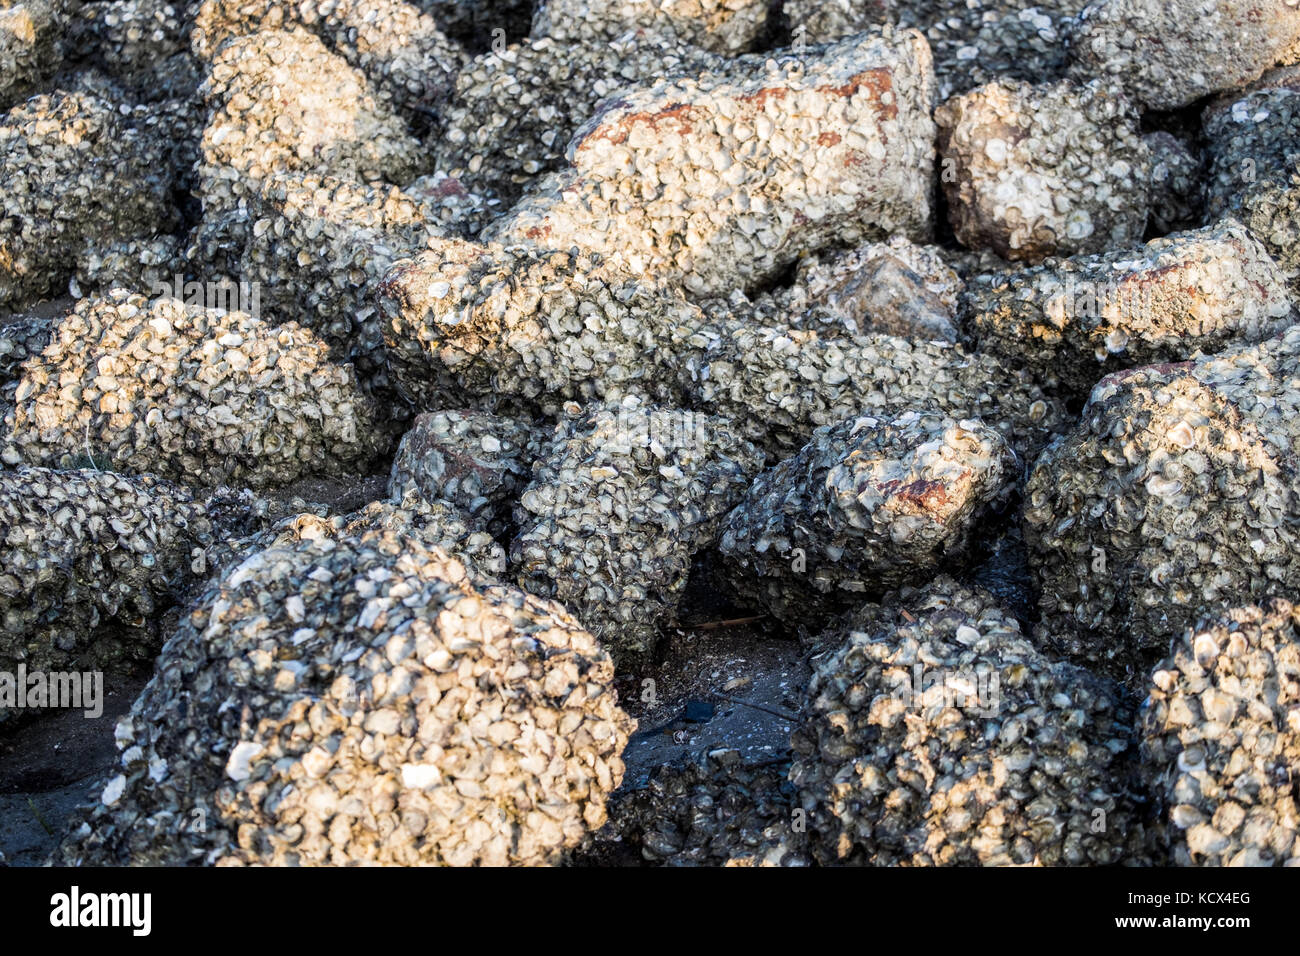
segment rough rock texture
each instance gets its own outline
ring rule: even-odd
[[[29,358],[42,352],[49,343],[52,333],[53,320],[42,316],[16,315],[0,322],[0,388],[11,387],[21,375],[22,364]]]
[[[532,423],[476,410],[446,410],[418,415],[403,438],[393,462],[388,493],[397,499],[412,491],[429,500],[443,499],[472,515],[482,515],[485,522],[501,524],[531,476],[531,465],[541,450]]]
[[[630,397],[619,404],[594,405],[566,417],[534,466],[532,480],[521,496],[515,513],[519,531],[511,544],[510,559],[522,588],[559,600],[604,642],[620,664],[646,658],[653,650],[660,628],[672,624],[687,583],[692,554],[714,542],[723,517],[738,502],[762,464],[762,455],[724,420],[642,403]]]
[[[669,352],[678,356],[678,373],[694,407],[732,420],[742,435],[779,457],[793,455],[807,442],[816,428],[860,415],[888,418],[910,410],[932,409],[955,419],[976,418],[995,427],[1026,462],[1067,422],[1064,406],[1041,391],[1024,370],[1017,370],[995,356],[943,342],[917,342],[883,334],[841,336],[774,325],[758,325],[744,316],[723,318],[698,327],[674,326]]]
[[[1077,666],[1051,661],[1021,635],[1019,625],[986,594],[943,578],[892,608],[867,610],[859,624],[850,619],[818,664],[808,690],[805,726],[793,735],[796,757],[790,775],[806,813],[812,849],[819,862],[879,865],[1068,865],[1116,863],[1140,845],[1141,829],[1122,784],[1121,756],[1128,747],[1133,717],[1113,684]]]
[[[1210,215],[1233,214],[1240,218],[1294,279],[1300,278],[1300,89],[1272,88],[1254,92],[1223,106],[1206,108],[1203,121],[1210,160],[1208,203]]]
[[[1300,486],[1296,473],[1297,425],[1300,401],[1295,372],[1300,358],[1300,327],[1293,327],[1282,336],[1256,346],[1233,349],[1193,362],[1118,372],[1102,380],[1094,390],[1077,429],[1045,450],[1027,484],[1024,516],[1026,538],[1038,583],[1045,636],[1058,650],[1139,684],[1178,633],[1226,602],[1244,602],[1293,593],[1300,584]]]
[[[531,38],[550,37],[558,41],[574,42],[616,40],[630,31],[643,29],[650,33],[721,53],[734,54],[749,49],[760,38],[767,24],[769,9],[767,0],[615,0],[540,0],[534,14]]]
[[[1149,228],[1160,233],[1165,233],[1194,228],[1202,221],[1205,198],[1204,170],[1201,155],[1195,146],[1166,131],[1156,131],[1143,136],[1151,155],[1150,212]]]
[[[1057,380],[1072,392],[1085,394],[1104,374],[1121,368],[1187,359],[1199,353],[1213,353],[1231,345],[1255,343],[1280,332],[1295,318],[1285,275],[1263,247],[1236,220],[1225,220],[1210,227],[1156,239],[1139,248],[1055,261],[1017,273],[978,277],[969,284],[966,301],[971,329],[982,348],[1029,366],[1044,382]]]
[[[245,313],[207,310],[168,297],[152,301],[117,289],[102,299],[82,299],[71,313],[55,323],[48,347],[25,362],[20,380],[0,398],[4,413],[3,462],[10,465],[21,463],[67,468],[81,464],[128,473],[151,473],[204,486],[241,481],[251,487],[283,486],[303,476],[353,474],[378,454],[372,407],[358,390],[351,369],[330,365],[326,347],[307,330],[290,323],[276,329]]]
[[[31,94],[57,68],[64,54],[63,36],[67,15],[65,4],[60,0],[0,0],[0,110]]]
[[[203,598],[163,649],[156,675],[117,730],[122,768],[58,852],[65,863],[347,864],[537,864],[554,862],[605,819],[605,799],[622,778],[621,752],[632,723],[616,705],[610,662],[592,637],[557,606],[508,587],[474,588],[459,563],[411,538],[375,533],[259,552],[225,575]],[[190,825],[198,810],[206,821],[203,830]]]
[[[465,59],[461,47],[441,32],[435,19],[415,5],[398,0],[294,0],[284,3],[273,0],[205,0],[198,8],[191,40],[194,53],[203,60],[212,60],[227,40],[260,32],[311,30],[335,52],[363,74],[385,98],[412,114],[435,114],[441,108]]]
[[[69,29],[72,50],[76,56],[104,70],[108,75],[152,99],[160,94],[156,88],[162,78],[167,94],[192,93],[201,80],[199,63],[188,54],[188,36],[192,21],[188,3],[159,0],[109,0],[81,4]]]
[[[543,180],[507,215],[484,231],[485,238],[558,250],[576,246],[620,261],[635,271],[678,277],[690,292],[707,296],[761,283],[806,252],[833,242],[848,243],[901,232],[914,240],[927,238],[932,226],[933,78],[928,47],[920,34],[909,32],[893,36],[861,35],[801,56],[745,61],[691,78],[672,79],[610,98],[575,135],[566,155],[572,166]]]
[[[202,92],[210,113],[202,138],[202,156],[198,170],[199,188],[205,215],[233,211],[241,200],[256,196],[263,179],[275,171],[307,171],[365,182],[382,181],[400,185],[425,170],[422,149],[384,99],[375,95],[364,76],[326,48],[317,37],[300,30],[296,32],[269,31],[232,39],[216,51]]]
[[[1142,769],[1163,824],[1156,828],[1157,841],[1173,865],[1235,866],[1292,865],[1300,864],[1300,812],[1293,780],[1300,753],[1300,610],[1287,601],[1275,599],[1260,607],[1252,606],[1217,613],[1181,635],[1152,675],[1151,693],[1140,720]]]
[[[1206,95],[1248,83],[1286,55],[1300,39],[1300,6],[1290,0],[1103,0],[1086,8],[1071,40],[1071,74],[1077,78],[1109,77],[1122,83],[1131,96],[1147,110],[1170,110],[1185,106]]]
[[[787,0],[783,9],[790,23],[793,43],[817,43],[859,33],[885,23],[920,29],[926,36],[933,51],[940,97],[944,99],[1003,76],[1039,82],[1058,78],[1066,67],[1066,45],[1077,14],[1088,0],[965,0],[961,3],[940,3],[933,0]]]
[[[735,749],[709,752],[697,762],[681,767],[665,766],[656,770],[645,787],[614,797],[610,807],[610,825],[598,836],[640,847],[645,861],[670,866],[805,866],[810,862],[805,831],[797,829],[793,809],[793,787],[786,781],[789,760],[778,760],[765,765],[747,766]]]
[[[433,409],[463,405],[466,396],[502,396],[559,403],[565,400],[618,399],[630,393],[665,400],[678,398],[667,357],[660,356],[656,344],[667,337],[659,331],[673,321],[692,327],[702,322],[702,314],[675,289],[597,262],[594,256],[565,253],[542,254],[449,240],[431,243],[429,252],[394,265],[379,287],[377,301],[382,317],[390,368],[399,387],[418,407]]]
[[[900,235],[885,243],[868,243],[848,251],[809,255],[799,264],[792,287],[782,295],[791,325],[803,328],[839,327],[850,333],[879,332],[912,339],[954,341],[959,338],[954,319],[963,283],[945,262],[937,247],[916,245]]]
[[[1000,434],[977,421],[958,422],[938,414],[908,412],[894,419],[854,418],[818,429],[802,451],[761,475],[723,524],[719,547],[726,560],[727,578],[738,592],[791,627],[812,626],[872,595],[917,579],[965,547],[973,525],[987,505],[1006,493],[1018,472],[1013,454]]]
[[[945,102],[934,114],[939,127],[940,177],[949,205],[949,219],[958,240],[973,250],[988,247],[1004,258],[1037,262],[1049,255],[1096,252],[1141,240],[1147,219],[1151,156],[1139,130],[1137,112],[1123,94],[1099,81],[1080,86],[1064,81],[1039,87],[1016,81],[997,81]]]
[[[389,385],[382,326],[373,298],[376,287],[394,261],[429,244],[444,232],[431,218],[425,205],[401,190],[310,173],[290,172],[270,174],[253,197],[225,217],[210,218],[191,240],[200,261],[215,261],[224,256],[237,262],[237,273],[243,282],[256,284],[262,311],[271,320],[294,320],[308,327],[328,343],[337,361],[354,363],[363,386],[373,392]],[[242,238],[242,248],[236,249],[227,238]]]
[[[450,173],[473,190],[511,202],[538,176],[564,166],[567,146],[580,125],[594,113],[597,103],[626,89],[670,76],[720,68],[726,61],[705,51],[640,30],[609,40],[592,40],[574,43],[541,36],[483,53],[473,59],[457,77],[455,90],[446,110],[441,133],[429,143],[436,168]]]
[[[53,471],[39,467],[0,472],[0,671],[12,674],[20,661],[29,671],[98,670],[126,658],[146,659],[158,649],[147,631],[125,629],[109,636],[94,633],[101,624],[137,625],[156,611],[190,574],[192,554],[216,543],[220,530],[207,515],[205,503],[186,489],[149,476],[134,478],[93,470]]]
[[[105,295],[115,288],[146,293],[151,297],[166,295],[186,299],[183,276],[186,265],[181,238],[169,235],[148,237],[128,239],[86,248],[78,258],[74,276],[69,285],[69,292],[76,298],[91,294]],[[177,276],[183,277],[178,289]],[[198,289],[192,289],[193,294],[198,297]]]
[[[82,249],[167,230],[174,214],[168,198],[173,179],[160,141],[130,110],[126,116],[91,95],[56,93],[32,98],[0,118],[0,292],[0,312],[14,311],[54,291],[66,282]]]

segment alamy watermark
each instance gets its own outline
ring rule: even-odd
[[[171,279],[156,280],[151,284],[150,295],[153,300],[165,298],[175,299],[189,306],[229,312],[243,312],[255,317],[260,317],[260,282],[236,281],[224,277],[216,281],[186,281],[182,275],[178,274]]]
[[[95,719],[103,714],[103,673],[98,671],[79,672],[45,671],[27,671],[25,664],[19,664],[15,672],[0,671],[0,710],[19,710],[31,708],[82,709],[86,718]]]
[[[918,663],[909,670],[899,669],[887,677],[893,685],[890,696],[902,702],[907,709],[919,711],[933,706],[950,707],[969,711],[981,717],[992,717],[998,714],[1000,706],[1000,682],[997,670],[990,667],[970,669],[928,669]]]

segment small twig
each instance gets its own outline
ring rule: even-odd
[[[780,718],[786,720],[793,722],[797,720],[795,716],[761,705],[747,702],[716,692],[712,692],[711,696],[735,705],[742,706],[761,711]]]

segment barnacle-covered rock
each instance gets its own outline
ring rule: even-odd
[[[554,863],[605,820],[605,801],[624,775],[620,756],[632,723],[617,706],[611,663],[595,640],[558,606],[510,587],[474,587],[459,562],[411,537],[374,532],[259,551],[228,572],[202,599],[163,648],[155,676],[117,730],[122,767],[56,854],[62,863],[341,865],[350,863],[486,865]],[[206,827],[186,826],[200,811]]]
[[[963,587],[945,577],[888,608],[872,608],[827,636],[831,648],[817,666],[807,692],[806,724],[791,737],[796,753],[790,776],[806,814],[812,850],[820,862],[880,865],[1060,865],[1109,864],[1132,859],[1142,831],[1121,779],[1133,716],[1114,684],[1077,666],[1052,661],[1021,635],[1018,623],[985,592]]]
[[[724,420],[628,399],[619,404],[596,404],[565,418],[533,467],[533,477],[515,509],[519,532],[511,544],[510,558],[521,587],[559,600],[605,643],[620,664],[646,658],[653,650],[660,628],[672,623],[687,582],[692,554],[713,543],[722,519],[740,499],[762,464],[763,456]]]
[[[1300,757],[1300,610],[1286,600],[1274,599],[1261,606],[1249,606],[1215,614],[1177,637],[1170,655],[1157,666],[1140,720],[1142,771],[1162,821],[1154,832],[1171,865],[1221,866],[1297,865],[1300,861],[1300,811],[1293,779]]]
[[[558,403],[565,400],[616,399],[635,393],[673,402],[678,396],[671,370],[675,360],[659,351],[657,343],[667,337],[657,331],[673,321],[691,328],[703,322],[703,315],[674,288],[602,263],[590,255],[555,252],[547,254],[453,240],[430,242],[430,251],[395,264],[378,288],[377,301],[382,317],[390,368],[400,389],[419,407],[429,409],[463,406],[466,396],[505,396]]]
[[[848,243],[900,233],[917,240],[927,237],[932,227],[933,77],[927,44],[918,33],[863,35],[803,54],[768,59],[748,58],[697,76],[667,80],[608,99],[571,141],[567,155],[572,166],[538,183],[511,212],[484,230],[485,239],[533,244],[542,249],[582,248],[619,261],[634,271],[677,277],[692,294],[709,295],[763,283],[804,253],[834,242]]]
[[[379,451],[373,409],[358,390],[351,369],[330,364],[327,347],[306,330],[291,323],[275,328],[243,312],[208,310],[169,297],[152,301],[117,289],[103,298],[81,300],[69,315],[56,322],[49,346],[25,363],[15,389],[5,391],[3,461],[66,468],[81,460],[128,474],[149,473],[201,485],[241,482],[255,488],[288,484],[302,476],[352,474],[370,462]]]
[[[569,43],[542,36],[479,54],[460,73],[439,134],[430,145],[436,168],[448,172],[472,190],[514,201],[530,181],[564,165],[566,147],[581,124],[591,116],[599,102],[628,88],[673,75],[720,67],[724,62],[720,57],[673,40],[637,31],[616,39]]]
[[[90,294],[104,294],[115,288],[131,290],[147,290],[151,296],[168,295],[184,299],[184,280],[177,289],[177,276],[183,276],[186,265],[181,238],[169,235],[159,235],[146,238],[139,237],[88,247],[78,256],[74,278],[69,290],[78,298]]]
[[[212,238],[214,251],[201,253],[207,258],[223,247],[222,236],[242,236],[245,241],[237,261],[241,280],[256,284],[264,313],[274,319],[293,319],[310,328],[330,345],[336,360],[354,363],[361,383],[372,392],[388,385],[382,323],[373,301],[376,286],[398,257],[410,254],[441,235],[443,230],[428,219],[425,205],[395,187],[351,181],[311,173],[287,172],[268,175],[255,196],[223,220],[210,220],[216,228],[200,230],[194,240],[201,244]]]
[[[981,348],[1027,364],[1044,381],[1058,381],[1070,390],[1084,394],[1105,374],[1120,368],[1180,360],[1239,344],[1258,342],[1282,331],[1290,323],[1293,310],[1284,273],[1261,245],[1236,220],[1226,220],[1209,227],[1153,240],[1143,247],[1053,261],[1018,273],[978,277],[969,284],[966,301],[971,328]]]
[[[1208,207],[1211,215],[1230,214],[1238,216],[1295,280],[1300,274],[1300,90],[1285,87],[1260,89],[1228,104],[1208,107],[1202,117],[1209,155]]]
[[[53,320],[47,317],[32,315],[15,315],[0,322],[0,388],[10,388],[20,377],[23,363],[29,358],[42,352],[49,343],[52,334]]]
[[[961,4],[937,3],[932,0],[787,0],[783,7],[795,43],[822,42],[866,31],[885,23],[922,30],[932,48],[940,98],[944,99],[1003,76],[1041,83],[1059,77],[1066,67],[1066,42],[1073,26],[1073,18],[1089,0],[965,0]]]
[[[655,769],[646,786],[616,795],[609,806],[610,823],[597,837],[597,850],[603,840],[636,847],[645,861],[670,866],[805,866],[810,862],[805,829],[799,825],[794,813],[794,789],[787,779],[789,760],[748,766],[736,750],[716,750],[703,755],[700,760],[680,767],[667,765]]]
[[[976,421],[955,421],[940,414],[909,411],[889,421],[863,416],[820,428],[798,454],[762,474],[723,524],[719,547],[726,560],[727,579],[738,592],[791,627],[808,626],[862,601],[864,594],[879,594],[928,572],[966,547],[973,525],[988,505],[1006,494],[1018,473],[1013,453],[999,433]]]
[[[1150,213],[1150,227],[1161,234],[1194,228],[1202,222],[1205,194],[1204,174],[1201,156],[1188,143],[1168,132],[1161,130],[1146,134],[1143,138],[1151,154]]]
[[[892,417],[909,410],[933,409],[955,419],[978,418],[1000,431],[1021,458],[1028,461],[1067,422],[1064,405],[1044,393],[1028,374],[992,354],[968,351],[954,343],[912,340],[880,333],[851,336],[790,328],[776,323],[761,325],[735,315],[692,327],[674,325],[667,353],[678,355],[678,376],[694,407],[731,420],[742,435],[781,458],[797,453],[819,426],[834,424],[852,416]]]
[[[1296,424],[1300,419],[1300,325],[1278,338],[1178,365],[1155,366],[1113,373],[1095,386],[1077,429],[1045,450],[1027,484],[1024,514],[1026,539],[1040,590],[1040,610],[1046,636],[1060,651],[1138,683],[1179,632],[1226,602],[1249,602],[1300,589],[1300,480],[1296,472]]]
[[[266,31],[309,29],[364,76],[387,100],[412,113],[436,113],[444,102],[465,57],[460,46],[440,32],[437,21],[418,5],[396,0],[203,0],[197,11],[191,41],[195,55],[206,61],[219,57],[218,51],[227,40]]]
[[[1004,258],[1037,262],[1048,255],[1097,252],[1141,240],[1147,219],[1151,156],[1140,132],[1137,112],[1122,93],[1098,80],[1081,87],[1067,81],[1041,86],[1003,79],[947,101],[936,112],[942,168],[941,178],[949,204],[949,219],[958,240],[970,248],[990,247]]]
[[[153,614],[190,573],[192,551],[215,544],[219,530],[206,514],[204,502],[185,488],[148,476],[134,478],[93,470],[53,471],[42,468],[0,470],[0,671],[11,673],[20,661],[31,671],[102,668],[127,658],[148,658],[158,647],[133,641],[147,638],[147,630],[124,630],[110,638],[94,634],[97,626],[111,622],[132,625]]]
[[[68,280],[83,249],[169,229],[174,213],[169,197],[173,176],[156,132],[136,123],[136,114],[121,115],[113,106],[89,95],[60,93],[32,98],[0,118],[0,312],[12,311],[52,293]]]
[[[70,26],[69,34],[72,50],[78,58],[93,63],[115,79],[153,98],[160,79],[174,81],[164,84],[171,95],[193,92],[201,80],[199,63],[188,53],[188,36],[192,23],[189,4],[174,0],[109,0],[81,4]]]
[[[389,494],[399,499],[412,491],[429,500],[444,499],[472,515],[482,515],[487,522],[503,520],[531,476],[531,465],[541,451],[531,423],[472,409],[429,412],[418,415],[401,441],[390,473]]]
[[[920,246],[899,235],[886,243],[868,243],[849,251],[809,257],[799,265],[793,286],[786,295],[790,323],[796,327],[841,327],[850,332],[880,332],[913,339],[955,341],[959,338],[954,320],[963,283],[945,261],[936,246]]]
[[[768,21],[768,0],[603,0],[540,0],[535,10],[530,37],[547,37],[566,42],[586,42],[618,39],[630,31],[641,30],[721,53],[735,54],[751,48],[761,37]]]
[[[364,182],[384,181],[400,185],[424,171],[424,152],[385,99],[374,93],[364,75],[328,50],[317,37],[300,30],[296,32],[268,31],[232,39],[215,52],[209,75],[201,90],[209,110],[198,174],[205,215],[228,212],[255,195],[268,175],[277,171],[304,171]]]
[[[66,26],[67,12],[63,0],[0,0],[0,110],[31,94],[40,83],[56,70],[63,56],[63,32]]]
[[[1107,77],[1121,82],[1131,97],[1147,110],[1170,110],[1185,106],[1211,93],[1249,83],[1281,59],[1300,41],[1300,6],[1290,0],[1102,0],[1092,4],[1082,13],[1071,40],[1071,75],[1080,78]]]
[[[436,172],[416,178],[403,187],[403,192],[421,205],[425,216],[430,222],[442,228],[445,234],[474,239],[488,222],[500,213],[501,200],[495,194],[475,192],[457,178],[444,172]]]

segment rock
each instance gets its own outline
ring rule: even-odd
[[[1139,248],[1057,260],[1018,273],[977,277],[968,286],[969,325],[980,346],[1011,361],[1023,361],[1045,383],[1056,383],[1076,394],[1086,394],[1103,375],[1122,368],[1181,360],[1263,340],[1281,332],[1295,318],[1284,272],[1239,222],[1229,219],[1206,228],[1156,239]]]
[[[67,24],[68,12],[62,0],[0,0],[0,109],[4,109],[32,94],[43,81],[56,70],[64,55],[63,32]]]
[[[1167,233],[1194,228],[1202,222],[1205,189],[1201,156],[1187,142],[1165,131],[1156,131],[1142,136],[1151,154],[1150,213],[1150,228],[1161,233]]]
[[[201,80],[202,66],[189,52],[188,36],[193,21],[189,5],[157,0],[109,0],[80,5],[69,29],[72,50],[80,60],[91,62],[134,92],[152,99],[192,95]]]
[[[1226,602],[1257,601],[1300,588],[1300,538],[1295,530],[1300,509],[1300,482],[1296,479],[1294,430],[1300,403],[1294,375],[1300,358],[1300,327],[1293,327],[1278,338],[1177,365],[1161,365],[1113,373],[1095,387],[1077,428],[1044,451],[1025,490],[1025,534],[1040,592],[1040,609],[1045,636],[1056,650],[1138,684],[1181,631]]]
[[[613,39],[570,42],[542,36],[488,51],[472,59],[460,73],[439,134],[429,143],[435,167],[457,178],[471,190],[499,199],[508,206],[539,176],[565,166],[566,147],[579,127],[593,114],[598,103],[625,90],[669,76],[721,68],[725,61],[717,55],[641,30]]]
[[[295,0],[285,3],[278,0],[203,0],[196,13],[191,41],[195,55],[206,61],[214,60],[225,41],[261,32],[310,30],[365,77],[385,99],[413,116],[436,114],[442,109],[465,58],[462,48],[439,30],[436,20],[418,6],[398,0]],[[325,84],[320,90],[333,89]]]
[[[175,214],[170,202],[172,177],[160,140],[135,112],[119,113],[112,105],[87,95],[59,93],[31,98],[0,119],[0,312],[17,310],[55,292],[72,275],[78,255],[89,246],[101,246],[170,228]]]
[[[483,238],[506,243],[528,243],[540,249],[580,248],[620,262],[636,273],[649,272],[680,280],[691,294],[708,295],[763,283],[806,252],[834,242],[848,243],[900,233],[924,241],[932,226],[933,77],[928,48],[919,33],[861,35],[801,56],[739,60],[724,68],[621,93],[608,100],[575,135],[566,154],[572,166],[539,182],[508,215],[488,226]]]
[[[1145,109],[1166,111],[1186,106],[1207,95],[1251,82],[1280,60],[1300,41],[1300,8],[1290,0],[1102,0],[1084,9],[1071,41],[1071,76],[1083,80],[1104,76],[1121,82],[1131,97]]]
[[[187,264],[183,252],[181,240],[176,236],[162,235],[121,240],[85,249],[78,258],[74,277],[68,290],[76,299],[86,295],[105,295],[114,289],[139,290],[148,291],[152,297],[165,295],[186,299],[183,277]],[[238,308],[238,291],[236,287],[234,300],[226,304]],[[176,278],[182,275],[182,281],[178,289]]]
[[[582,0],[541,0],[534,14],[530,38],[550,37],[567,43],[616,40],[631,31],[643,30],[651,34],[720,53],[734,54],[750,49],[761,39],[768,20],[768,3],[763,0]]]
[[[192,551],[199,554],[219,541],[223,526],[209,517],[205,501],[187,489],[150,476],[134,478],[92,470],[53,471],[42,467],[0,471],[0,672],[12,674],[20,662],[30,671],[97,670],[125,660],[148,660],[160,644],[142,624],[170,602],[177,588],[191,576]],[[108,634],[97,629],[110,623],[120,625]]]
[[[1293,866],[1300,862],[1299,809],[1290,776],[1300,757],[1300,634],[1300,611],[1288,601],[1275,599],[1262,605],[1217,612],[1179,636],[1151,676],[1150,695],[1140,719],[1142,774],[1160,815],[1155,842],[1166,854],[1169,866]]]
[[[1239,217],[1289,274],[1294,291],[1300,292],[1300,145],[1300,89],[1266,88],[1218,107],[1207,107],[1203,120],[1209,155],[1208,204],[1211,215],[1230,214]]]
[[[812,852],[819,862],[877,865],[1085,865],[1133,861],[1141,844],[1140,818],[1121,780],[1133,715],[1113,684],[1077,666],[1051,661],[1021,635],[1018,623],[994,604],[988,593],[962,587],[945,577],[891,607],[868,609],[833,632],[807,692],[806,724],[792,736],[796,755],[789,777],[799,791],[797,805],[806,812]]]
[[[447,240],[430,243],[429,251],[395,264],[378,288],[377,303],[382,317],[390,369],[400,388],[418,408],[433,409],[465,404],[466,393],[481,400],[499,397],[548,403],[555,411],[564,400],[619,399],[632,393],[675,403],[680,396],[673,381],[673,356],[660,354],[657,344],[670,338],[662,329],[674,321],[692,327],[703,321],[699,309],[686,301],[677,289],[605,264],[585,254],[535,252]]]
[[[682,767],[667,766],[657,769],[646,786],[615,797],[610,808],[611,823],[597,837],[639,848],[643,860],[668,866],[807,866],[810,862],[805,833],[794,826],[793,789],[786,779],[788,761],[747,767],[736,751],[723,749],[704,755],[701,760]]]
[[[593,638],[559,607],[509,587],[474,587],[461,564],[414,538],[374,532],[258,552],[227,573],[201,600],[164,647],[155,676],[117,730],[122,766],[119,786],[109,786],[56,853],[64,863],[339,865],[348,863],[486,865],[554,863],[605,820],[605,801],[623,777],[620,757],[632,723],[617,706],[610,663]],[[204,828],[184,825],[202,815]]]
[[[1023,371],[995,356],[943,342],[917,341],[879,333],[848,336],[796,329],[781,324],[759,324],[744,315],[722,317],[694,327],[674,325],[668,353],[677,355],[677,372],[694,408],[732,420],[741,434],[780,459],[795,454],[819,427],[862,415],[887,419],[911,410],[931,409],[955,419],[978,418],[998,430],[1023,460],[1030,461],[1047,441],[1068,424],[1064,405],[1049,396]]]
[[[796,455],[760,475],[723,525],[719,548],[726,559],[727,579],[738,593],[792,628],[816,627],[833,614],[923,575],[965,548],[974,524],[988,505],[1006,494],[1018,473],[1014,456],[999,433],[974,420],[956,421],[934,413],[907,412],[893,419],[854,418],[816,430],[810,442]]]
[[[280,171],[311,172],[347,180],[401,185],[423,171],[425,159],[419,144],[383,98],[376,95],[365,76],[329,50],[315,36],[302,32],[269,31],[231,39],[214,52],[208,78],[201,89],[210,114],[202,136],[202,155],[197,172],[205,217],[227,213],[255,196],[268,175]]]
[[[762,455],[721,419],[643,403],[630,397],[619,404],[592,405],[564,418],[533,468],[532,480],[522,494],[515,512],[519,532],[511,543],[510,556],[520,587],[559,600],[603,642],[621,667],[650,657],[661,628],[673,624],[694,553],[714,543],[724,516],[740,499],[762,464]]]
[[[20,379],[0,396],[4,419],[3,462],[68,468],[83,465],[134,474],[150,473],[203,486],[239,481],[255,488],[286,485],[303,476],[355,473],[377,456],[382,438],[374,427],[375,411],[358,390],[352,370],[329,364],[326,347],[307,330],[291,323],[275,328],[245,313],[208,310],[168,298],[153,301],[116,289],[103,299],[82,299],[68,315],[54,323],[49,345],[24,363]]]
[[[1004,80],[992,83],[945,102],[934,114],[939,127],[940,176],[948,201],[950,222],[958,240],[972,249],[989,247],[1006,259],[1037,262],[1050,255],[1099,252],[1141,240],[1147,219],[1151,156],[1140,134],[1137,112],[1122,94],[1098,81],[1081,87],[1065,81],[1044,86]]]
[[[398,499],[413,491],[428,500],[445,499],[470,515],[481,515],[488,525],[503,527],[511,507],[530,478],[532,463],[540,452],[540,441],[535,439],[531,423],[470,409],[422,413],[415,418],[409,431],[403,437],[393,462],[388,493]]]

